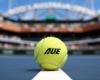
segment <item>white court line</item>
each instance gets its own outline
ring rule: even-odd
[[[73,80],[62,70],[60,69],[56,71],[40,71],[35,77],[34,76],[32,80]]]

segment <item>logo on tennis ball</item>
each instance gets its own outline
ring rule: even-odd
[[[61,50],[60,48],[48,48],[45,52],[44,54],[59,54]]]

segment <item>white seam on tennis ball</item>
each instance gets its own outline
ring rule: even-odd
[[[43,47],[44,41],[45,40],[44,38],[40,46],[40,47],[36,56],[36,60],[37,59],[39,54],[41,54],[38,52],[40,52],[42,45]]]
[[[40,46],[40,49],[38,51],[38,55],[37,53],[36,60],[38,57],[39,53],[42,46],[44,46],[45,39],[46,40],[49,38],[44,38]]]
[[[44,61],[40,63],[44,64],[48,64],[46,63],[52,64],[56,66],[58,66],[56,63],[52,62],[50,62]]]
[[[56,66],[58,68],[61,66],[54,64],[56,63],[47,62],[43,62],[40,64],[38,65],[49,64]]]

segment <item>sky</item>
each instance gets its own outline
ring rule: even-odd
[[[91,9],[93,9],[97,11],[100,11],[100,0],[0,0],[0,13],[2,13],[3,15],[3,13],[8,11],[9,7],[11,8],[15,8],[19,6],[31,4],[35,3],[39,2],[37,3],[44,2],[56,2],[69,3],[75,5],[77,5],[87,7]],[[66,11],[58,9],[59,10],[54,11],[53,15],[54,13],[55,17],[56,15],[58,19],[62,19],[64,18],[63,14],[64,16],[65,14],[68,19],[71,18],[73,19],[80,18],[81,14],[70,12],[72,11]],[[13,16],[10,17],[16,19],[20,17],[24,19],[32,19],[33,14],[32,11],[29,11],[29,12],[22,14],[20,14]],[[45,14],[49,11],[45,10],[38,10],[36,13],[39,19],[45,19],[47,14]],[[12,1],[12,4],[9,6],[10,1]],[[90,16],[84,16],[88,18]]]

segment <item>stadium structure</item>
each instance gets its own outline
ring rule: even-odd
[[[97,11],[96,10],[81,6],[72,4],[60,2],[40,2],[31,4],[25,5],[23,5],[18,7],[12,8],[9,8],[8,11],[5,12],[0,14],[0,51],[5,54],[14,54],[12,53],[21,54],[19,53],[28,54],[32,54],[35,46],[37,42],[38,41],[42,38],[48,36],[56,36],[60,38],[65,42],[69,49],[69,54],[78,54],[76,55],[84,54],[88,54],[88,52],[91,54],[99,54],[100,52],[100,13]],[[70,11],[74,13],[72,14],[76,13],[80,15],[78,19],[72,19],[66,14]],[[23,15],[30,11],[32,11],[32,19],[30,20],[25,19],[25,17],[21,15]],[[17,19],[11,18],[15,16],[17,16]],[[86,20],[87,16],[91,17],[88,20],[87,18]],[[41,9],[44,12],[40,14]],[[39,19],[39,15],[43,17],[40,17]],[[10,2],[10,7],[11,7],[11,3]],[[37,11],[39,14],[38,16]],[[72,16],[74,16],[73,14]]]

